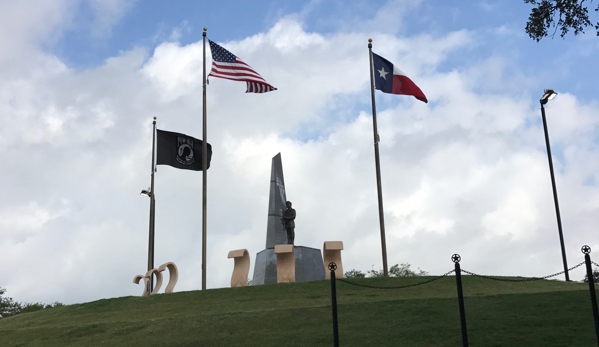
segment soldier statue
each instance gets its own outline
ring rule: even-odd
[[[292,207],[292,203],[289,201],[287,201],[286,204],[287,209],[283,213],[282,221],[287,232],[287,236],[288,244],[294,244],[295,233],[294,231],[295,225],[294,220],[296,217],[296,211]]]

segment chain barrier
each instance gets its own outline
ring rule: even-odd
[[[487,279],[491,280],[507,282],[525,282],[536,281],[546,279],[560,275],[566,272],[564,271],[541,277],[534,277],[530,278],[516,279],[500,278],[477,274],[463,269],[461,271],[470,275]],[[584,261],[568,269],[568,271],[575,269],[585,264]]]
[[[455,270],[451,270],[444,274],[426,281],[421,282],[413,284],[397,286],[379,286],[356,283],[348,280],[344,278],[337,278],[338,281],[346,283],[352,285],[362,287],[377,289],[402,289],[419,286],[433,282],[449,275],[455,272]],[[526,282],[537,281],[546,279],[560,275],[565,273],[565,271],[561,271],[556,273],[541,277],[537,277],[518,279],[501,278],[482,275],[463,269],[460,270],[467,274],[486,279],[490,280],[506,282]],[[584,261],[568,269],[570,271],[575,269],[585,264]],[[599,264],[592,262],[595,266],[599,266]]]
[[[398,286],[378,286],[362,284],[357,283],[349,281],[343,278],[337,278],[337,281],[343,282],[349,284],[356,286],[377,289],[401,289],[413,287],[422,285],[427,284],[440,279],[447,276],[452,273],[456,271],[455,270],[451,270],[440,276],[433,278],[429,280],[413,284]]]

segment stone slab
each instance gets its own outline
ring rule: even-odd
[[[301,246],[294,246],[293,250],[295,258],[295,281],[298,282],[321,280],[325,280],[325,272],[321,250],[309,247]],[[267,248],[257,254],[254,269],[252,285],[272,284],[277,283],[277,266],[275,248]]]

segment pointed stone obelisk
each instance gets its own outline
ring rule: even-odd
[[[282,165],[281,154],[279,153],[274,157],[272,159],[270,185],[267,228],[266,248],[273,248],[277,244],[287,244],[287,237],[285,228],[281,220],[283,212],[286,208],[286,199],[285,188]]]
[[[286,195],[281,156],[279,152],[272,160],[268,212],[266,248],[256,255],[252,285],[256,285],[277,283],[277,260],[274,248],[277,245],[287,244],[287,234],[281,219],[286,208]],[[295,281],[300,282],[325,279],[325,272],[321,250],[308,247],[294,245],[293,248],[295,260]]]

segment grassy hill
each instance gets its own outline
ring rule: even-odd
[[[333,346],[330,281],[283,284],[154,295],[150,297],[123,297],[61,307],[0,319],[0,346],[233,346]],[[543,280],[532,282],[499,282],[463,275],[466,313],[470,346],[597,346],[587,284]],[[407,289],[387,290],[360,287],[337,281],[340,346],[461,346],[461,337],[455,277],[449,276],[432,283]],[[428,277],[395,279],[351,279],[357,283],[379,286],[394,286],[421,282]]]

